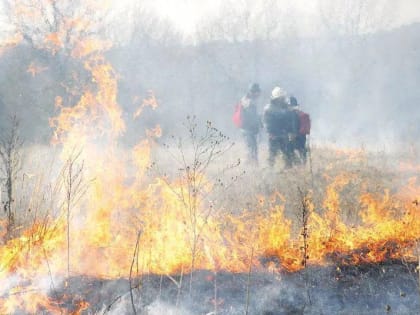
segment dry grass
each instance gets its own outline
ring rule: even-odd
[[[218,161],[209,168],[208,177],[216,183],[223,183],[220,187],[216,187],[208,199],[216,208],[233,213],[238,213],[244,209],[257,209],[262,198],[277,196],[278,202],[285,204],[285,216],[293,221],[292,227],[295,234],[301,230],[297,220],[301,206],[301,197],[299,190],[310,194],[316,212],[322,215],[326,210],[325,201],[328,189],[340,178],[345,179],[343,184],[334,186],[337,193],[341,219],[349,225],[356,225],[360,223],[360,217],[359,212],[361,208],[360,197],[364,192],[381,199],[388,190],[391,196],[397,192],[406,185],[409,178],[418,176],[417,168],[420,163],[418,157],[409,152],[394,154],[382,152],[370,152],[364,149],[354,150],[340,150],[334,147],[320,146],[313,146],[311,159],[312,165],[296,166],[290,169],[284,169],[280,157],[273,169],[268,167],[266,149],[264,145],[260,148],[260,165],[256,166],[242,161],[239,167],[227,171],[223,171],[225,165],[232,164],[238,159],[246,156],[245,148],[241,144],[237,144]],[[154,153],[154,159],[170,171],[170,162],[158,147]]]
[[[284,205],[284,216],[292,222],[292,236],[298,240],[302,232],[302,196],[310,196],[314,211],[322,215],[327,211],[325,202],[328,190],[332,187],[338,195],[337,206],[340,210],[339,214],[343,222],[350,226],[361,224],[360,212],[362,208],[360,197],[363,193],[368,193],[381,199],[388,190],[393,197],[406,183],[408,179],[418,175],[419,165],[417,157],[409,152],[405,154],[392,155],[381,152],[369,152],[365,150],[340,151],[335,148],[325,146],[312,148],[312,165],[298,166],[284,170],[280,159],[272,170],[266,166],[266,148],[262,146],[259,166],[242,163],[237,168],[230,168],[225,166],[234,165],[238,158],[245,156],[245,149],[239,144],[211,164],[207,170],[207,177],[214,186],[204,201],[204,205],[211,203],[215,212],[210,214],[222,217],[229,213],[239,214],[245,209],[253,211],[263,211],[260,200],[269,199],[274,203]],[[57,155],[50,152],[50,148],[32,148],[30,161],[23,170],[27,178],[22,182],[19,192],[20,203],[19,221],[22,228],[41,218],[58,215],[58,210],[63,199],[62,182],[59,175],[61,171],[59,162],[55,163]],[[159,163],[160,169],[170,176],[176,176],[177,172],[172,161],[161,147],[156,146],[152,153],[152,161]],[[391,199],[389,203],[391,210],[398,214],[398,202]],[[216,282],[214,290],[217,301],[218,291]],[[149,173],[150,177],[145,184],[153,180],[153,174]],[[188,149],[184,152],[187,156],[190,152]],[[249,258],[252,262],[252,250]],[[342,183],[338,183],[338,179],[342,179]]]
[[[263,144],[260,149],[260,165],[256,166],[242,161],[238,167],[228,168],[246,155],[245,149],[240,142],[212,163],[207,170],[207,178],[214,186],[210,194],[206,195],[206,202],[211,203],[213,208],[220,212],[239,213],[244,209],[258,209],[262,199],[275,198],[285,206],[285,216],[292,221],[292,227],[295,234],[300,231],[298,220],[301,198],[299,191],[310,194],[316,212],[322,214],[325,210],[325,200],[328,188],[339,177],[347,178],[346,184],[336,186],[339,199],[340,214],[344,222],[350,225],[357,225],[360,221],[360,197],[362,193],[369,193],[380,198],[389,190],[391,196],[405,186],[409,178],[418,176],[420,160],[412,151],[395,154],[380,152],[369,152],[365,150],[341,151],[335,148],[312,146],[312,165],[298,166],[284,170],[280,158],[274,169],[268,168],[266,148]],[[18,180],[16,204],[17,208],[17,229],[22,229],[36,219],[47,215],[56,216],[60,207],[59,202],[62,198],[60,178],[60,164],[57,148],[43,147],[27,147],[22,179]],[[178,172],[174,167],[173,161],[162,147],[156,145],[152,152],[152,161],[158,163],[161,171],[176,178]],[[149,173],[145,183],[150,182],[156,174]],[[188,147],[184,153],[189,154]]]

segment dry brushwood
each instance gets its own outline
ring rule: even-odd
[[[70,275],[70,227],[71,219],[70,219],[72,207],[76,205],[86,192],[87,186],[83,176],[84,168],[84,161],[79,162],[80,156],[82,152],[81,149],[78,153],[73,153],[69,156],[63,169],[63,180],[65,192],[65,206],[67,225],[67,277],[71,276]]]
[[[209,189],[207,182],[210,178],[210,169],[233,145],[229,138],[207,121],[204,127],[198,125],[195,117],[188,116],[184,125],[187,131],[187,137],[172,137],[173,145],[165,144],[164,146],[172,160],[177,164],[178,176],[183,179],[183,183],[178,190],[174,188],[166,173],[158,169],[157,163],[152,164],[151,170],[155,170],[182,203],[186,211],[186,220],[188,223],[188,231],[191,245],[191,262],[190,293],[192,289],[193,272],[195,268],[195,261],[198,250],[199,240],[208,218],[212,215],[213,206],[202,207],[202,201],[207,198],[214,188]],[[240,164],[234,164],[224,168],[222,172],[234,168]],[[214,180],[215,186],[224,184],[219,179]],[[203,218],[201,225],[199,218]]]

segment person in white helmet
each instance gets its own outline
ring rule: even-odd
[[[272,90],[270,103],[264,108],[263,120],[264,122],[265,128],[268,134],[269,144],[269,165],[274,166],[276,158],[280,150],[282,154],[286,168],[291,167],[293,163],[293,138],[297,133],[299,123],[297,114],[290,109],[287,100],[287,94],[281,87],[276,87]]]

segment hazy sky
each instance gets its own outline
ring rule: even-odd
[[[195,25],[208,16],[216,13],[223,0],[154,0],[149,4],[163,16],[167,17],[171,20],[183,31],[187,33],[193,33]],[[398,26],[415,22],[420,22],[420,0],[391,0],[392,8],[389,13],[392,17],[392,26]],[[276,0],[281,4],[284,4],[291,8],[305,20],[315,20],[319,15],[319,2],[321,1],[325,4],[353,1],[354,0]],[[382,3],[388,0],[366,0],[366,2],[377,3]],[[240,3],[248,0],[236,0]]]
[[[321,3],[327,6],[332,4],[336,6],[342,4],[356,1],[373,4],[387,3],[391,3],[391,8],[384,15],[385,19],[389,17],[392,22],[391,26],[394,27],[415,22],[420,22],[420,0],[273,0],[278,4],[283,5],[294,12],[294,18],[299,20],[299,25],[303,25],[302,29],[313,29],[319,22],[320,12],[319,8]],[[168,18],[173,22],[176,27],[187,35],[194,33],[195,27],[207,18],[220,13],[220,6],[225,2],[222,0],[143,0],[142,3],[158,12],[160,16]],[[138,3],[138,0],[120,0],[111,2],[111,7],[118,15],[119,9]],[[0,1],[0,36],[10,29],[1,13],[3,12]],[[233,0],[234,4],[249,3],[254,5],[265,0]]]

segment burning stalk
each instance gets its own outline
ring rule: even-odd
[[[45,248],[43,248],[43,252],[47,266],[48,270],[48,272],[50,279],[51,283],[51,287],[57,301],[59,300],[59,299],[56,288],[54,284],[53,278],[49,262]],[[62,314],[61,309],[60,310],[60,314]]]
[[[87,187],[84,182],[83,176],[84,164],[83,160],[79,165],[78,161],[82,151],[80,150],[79,152],[71,154],[66,163],[64,168],[64,172],[63,177],[65,188],[65,206],[66,212],[67,234],[67,278],[70,274],[70,217],[72,207],[82,198],[86,191]]]
[[[299,186],[298,188],[301,204],[300,221],[302,229],[301,235],[303,239],[303,246],[301,246],[302,255],[302,259],[301,263],[304,269],[304,274],[306,290],[309,303],[311,304],[311,300],[309,288],[309,278],[308,280],[309,275],[306,268],[309,258],[309,242],[308,221],[310,213],[310,209],[308,203],[308,198],[307,193],[308,192],[304,193]]]
[[[203,207],[202,202],[212,191],[212,186],[208,181],[207,175],[209,167],[228,150],[234,145],[228,141],[229,139],[217,129],[213,127],[211,122],[207,121],[203,133],[200,133],[195,117],[188,116],[185,126],[188,131],[188,145],[192,145],[192,152],[189,154],[182,138],[177,139],[176,147],[178,152],[172,153],[169,145],[165,145],[168,152],[175,162],[179,165],[178,170],[181,174],[182,182],[180,186],[176,187],[168,180],[166,176],[162,176],[162,179],[175,194],[183,205],[186,211],[185,221],[189,223],[187,227],[190,236],[191,266],[189,293],[192,291],[193,273],[195,268],[196,258],[199,248],[199,241],[202,235],[203,230],[213,210],[213,206]],[[155,163],[153,167],[157,167]]]
[[[298,189],[300,197],[301,203],[300,221],[302,229],[301,235],[303,239],[303,246],[301,246],[302,255],[302,259],[301,263],[304,268],[306,268],[308,259],[309,259],[308,248],[309,248],[308,241],[309,237],[308,228],[308,220],[310,212],[309,210],[307,196],[306,192],[305,195],[302,190],[299,188]]]

